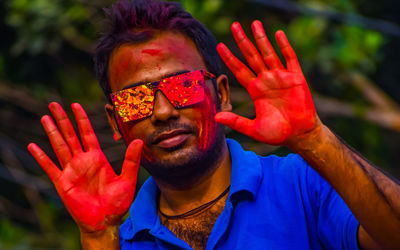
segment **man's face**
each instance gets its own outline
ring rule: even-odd
[[[205,99],[200,103],[181,109],[176,109],[168,100],[161,91],[156,91],[153,112],[150,117],[140,120],[128,122],[123,122],[118,114],[112,115],[111,107],[106,108],[112,124],[115,120],[119,127],[119,132],[114,125],[115,133],[121,133],[124,140],[128,143],[135,139],[142,139],[144,143],[142,158],[142,165],[154,176],[162,176],[181,173],[186,171],[190,172],[190,166],[194,165],[203,159],[208,161],[212,160],[218,156],[218,150],[223,139],[223,129],[213,120],[217,111],[215,103],[218,98],[211,80],[205,80]],[[195,71],[201,69],[206,70],[205,65],[193,42],[179,33],[171,32],[161,32],[148,42],[140,44],[125,44],[115,49],[111,56],[109,64],[109,77],[112,93],[135,83],[143,83],[157,81],[175,73]]]

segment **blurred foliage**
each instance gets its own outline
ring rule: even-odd
[[[376,68],[376,64],[379,63],[379,53],[377,53],[383,42],[383,38],[381,34],[377,32],[360,28],[356,26],[342,26],[336,25],[331,28],[328,21],[321,18],[315,18],[307,16],[303,16],[295,19],[289,24],[288,31],[291,38],[295,43],[296,48],[298,48],[297,53],[303,55],[301,59],[304,63],[305,67],[314,67],[317,65],[318,69],[327,74],[333,74],[339,70],[356,70],[368,73],[374,72]]]
[[[95,78],[91,56],[98,34],[104,27],[102,8],[114,1],[108,0],[91,1],[85,0],[9,0],[0,2],[0,91],[0,113],[3,119],[0,123],[0,188],[0,249],[79,249],[79,232],[43,172],[25,150],[25,145],[31,141],[38,142],[50,155],[51,149],[40,126],[40,115],[47,113],[46,106],[49,101],[58,101],[67,106],[72,102],[82,102],[87,108],[104,151],[118,172],[124,152],[124,145],[114,143],[103,110],[104,98]],[[255,19],[263,21],[267,33],[276,48],[273,33],[279,29],[284,29],[298,56],[312,91],[351,104],[355,113],[354,117],[338,117],[320,114],[326,124],[369,159],[399,178],[400,170],[396,163],[400,161],[399,148],[400,133],[364,119],[371,105],[354,85],[350,84],[347,77],[355,72],[367,77],[373,81],[398,103],[400,99],[399,72],[400,58],[399,37],[383,33],[347,20],[333,19],[326,15],[316,15],[312,13],[292,11],[289,5],[293,3],[327,13],[337,13],[370,17],[399,25],[398,14],[400,3],[387,0],[376,1],[368,0],[314,0],[282,1],[279,6],[255,3],[250,0],[231,1],[227,0],[180,0],[184,7],[210,29],[216,36],[218,41],[224,41],[240,59],[244,59],[230,35],[230,23],[239,20],[250,37],[250,22]],[[230,78],[234,111],[248,117],[254,116],[253,106],[246,92],[235,80],[232,74],[225,67],[225,71]],[[278,148],[262,145],[238,133],[227,130],[228,136],[238,139],[245,147],[261,154],[275,153],[282,156],[289,151],[285,148]],[[143,183],[147,175],[142,169],[139,175],[139,183]],[[265,0],[265,3],[277,2]]]
[[[77,1],[32,0],[15,0],[13,1],[7,1],[6,6],[8,13],[6,17],[6,23],[17,32],[17,37],[16,42],[11,48],[11,52],[15,55],[21,55],[24,51],[34,55],[42,53],[49,54],[55,53],[60,50],[63,42],[79,35],[90,43],[92,42],[86,36],[93,37],[93,28],[89,26],[87,20],[89,16],[88,10],[84,5]]]

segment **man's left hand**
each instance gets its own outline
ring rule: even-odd
[[[238,80],[247,90],[255,105],[256,117],[253,121],[230,112],[220,112],[215,117],[216,121],[226,125],[252,138],[265,143],[275,145],[286,145],[321,125],[316,113],[310,92],[296,56],[283,31],[276,31],[276,39],[286,61],[286,69],[282,64],[270,43],[260,21],[253,21],[252,30],[259,52],[246,35],[238,22],[233,23],[231,28],[234,37],[241,51],[245,57],[251,69],[250,69],[232,54],[230,50],[222,43],[216,47],[222,59]]]

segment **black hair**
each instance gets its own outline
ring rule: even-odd
[[[154,35],[154,30],[165,31],[177,31],[192,40],[203,59],[208,71],[217,76],[221,74],[221,62],[216,49],[217,42],[212,33],[201,23],[185,10],[180,3],[172,2],[165,2],[149,0],[122,0],[115,3],[109,8],[104,10],[106,14],[109,24],[108,29],[100,39],[94,54],[95,72],[104,93],[108,101],[111,101],[110,96],[111,90],[109,82],[108,67],[110,57],[113,50],[119,46],[126,43],[142,43],[151,39]]]

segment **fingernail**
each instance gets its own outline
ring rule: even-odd
[[[82,106],[78,103],[72,103],[71,106],[73,108],[78,108]]]
[[[262,24],[259,20],[255,20],[255,22],[254,20],[251,26],[253,27],[251,28],[263,28]]]
[[[220,42],[217,46],[217,50],[220,50],[225,52],[227,49],[226,45],[225,44],[221,42],[221,44]]]
[[[49,110],[54,104],[55,106],[55,102],[51,102],[50,104],[49,102],[48,108],[49,106]]]
[[[116,133],[115,135],[114,133],[113,137],[115,141],[118,141],[119,140]]]
[[[232,23],[231,27],[231,31],[235,31],[239,29],[240,29],[241,26],[239,22],[235,22],[233,23]]]
[[[136,144],[143,144],[143,140],[139,139],[135,139],[134,142]]]
[[[45,119],[48,119],[48,115],[43,115],[40,120],[43,122]]]

